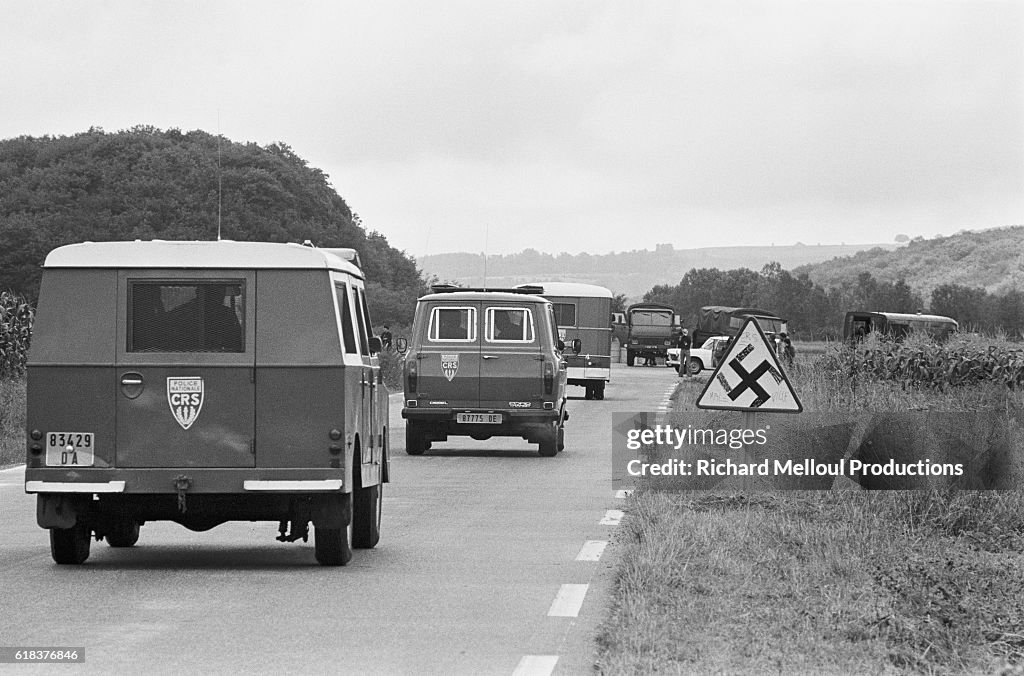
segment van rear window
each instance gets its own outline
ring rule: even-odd
[[[487,325],[486,339],[490,342],[511,342],[526,343],[534,341],[534,333],[532,313],[528,308],[500,307],[490,307],[486,309]]]
[[[458,341],[471,342],[476,341],[476,309],[472,307],[434,307],[431,312],[428,336],[430,341]]]
[[[244,352],[244,280],[204,281],[191,282],[130,282],[128,290],[128,323],[127,352]]]

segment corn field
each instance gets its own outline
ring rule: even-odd
[[[35,312],[33,307],[22,297],[9,292],[0,292],[0,378],[20,376],[25,370]]]
[[[943,344],[934,343],[923,339],[894,342],[876,339],[867,340],[857,346],[837,348],[825,355],[825,367],[854,380],[890,381],[905,387],[925,388],[945,391],[951,388],[988,383],[1001,384],[1013,390],[1024,389],[1024,347],[1003,341],[964,337],[960,337]]]

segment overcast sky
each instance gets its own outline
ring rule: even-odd
[[[678,248],[747,244],[891,242],[897,234],[930,236],[1024,222],[1024,2],[887,2],[555,1],[200,2],[53,2],[0,0],[0,137],[75,134],[95,125],[111,132],[139,125],[219,132],[236,142],[285,143],[325,174],[366,226],[413,255],[472,250],[505,253],[524,250],[606,253],[672,243]]]

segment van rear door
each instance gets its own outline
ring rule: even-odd
[[[454,301],[450,303],[439,303],[432,306],[426,319],[427,327],[418,356],[420,405],[456,408],[477,408],[480,404],[480,318],[481,304],[477,302]]]
[[[481,350],[480,375],[480,406],[484,408],[539,408],[543,388],[543,358],[541,354],[541,339],[538,333],[538,326],[544,326],[543,318],[536,317],[534,310],[542,307],[534,305],[518,305],[507,303],[498,305],[484,305],[484,335]]]
[[[255,386],[254,311],[248,304],[256,297],[254,272],[203,269],[184,271],[120,271],[118,282],[118,342],[116,350],[117,403],[116,408],[116,465],[120,467],[254,467]]]

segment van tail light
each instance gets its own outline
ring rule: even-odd
[[[418,381],[418,360],[415,356],[411,355],[406,361],[408,391],[412,393],[416,392]]]
[[[551,394],[553,389],[554,379],[554,368],[552,362],[548,361],[544,361],[544,382],[545,394]]]

